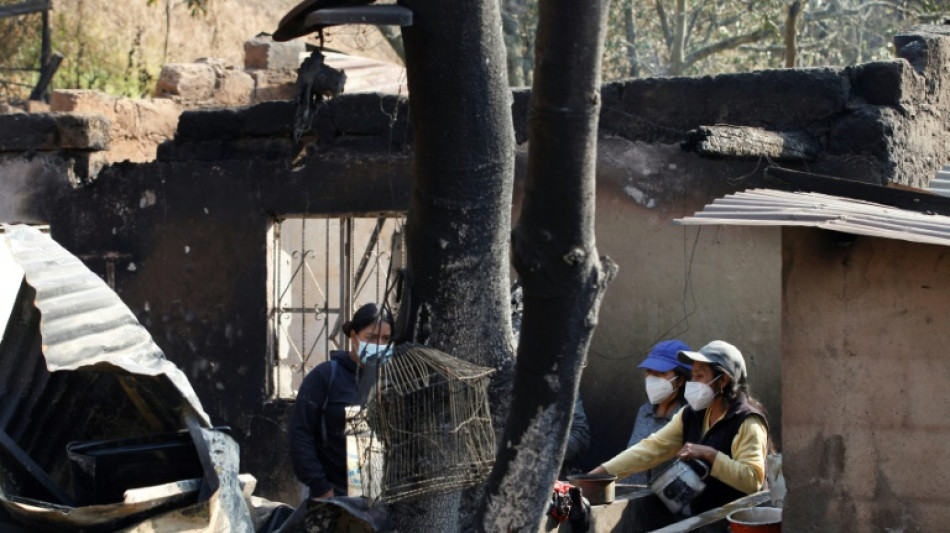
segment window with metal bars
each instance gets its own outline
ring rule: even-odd
[[[270,378],[268,385],[272,399],[293,399],[304,376],[318,364],[328,359],[331,351],[349,349],[346,337],[341,330],[342,325],[360,305],[370,302],[381,304],[386,296],[386,285],[392,273],[403,263],[403,218],[398,216],[358,217],[278,217],[273,220],[268,233],[268,297]]]

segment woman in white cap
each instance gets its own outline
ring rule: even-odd
[[[677,357],[679,351],[689,351],[690,347],[680,340],[665,340],[656,344],[644,360],[638,366],[646,373],[644,385],[648,401],[641,405],[637,413],[632,432],[626,447],[631,447],[663,427],[671,420],[673,415],[686,405],[684,394],[685,385],[691,378],[691,364],[679,361]],[[652,468],[631,474],[619,482],[628,484],[649,485],[670,465],[672,459]]]
[[[749,396],[745,363],[740,351],[734,346],[723,341],[712,341],[698,351],[679,351],[679,361],[692,364],[692,380],[686,384],[685,397],[689,405],[676,414],[666,426],[593,470],[591,474],[612,474],[623,476],[648,469],[675,457],[682,460],[700,460],[711,466],[710,475],[705,481],[706,489],[690,503],[689,510],[694,514],[724,505],[740,497],[761,490],[765,479],[765,464],[768,445],[768,431],[765,409]]]

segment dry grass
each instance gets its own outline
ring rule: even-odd
[[[180,0],[156,0],[152,6],[145,0],[56,0],[51,16],[53,31],[53,49],[62,53],[65,59],[53,84],[55,88],[96,88],[115,94],[148,93],[152,88],[162,65],[168,63],[190,62],[202,57],[217,57],[238,68],[243,68],[243,43],[262,32],[273,33],[282,16],[300,0],[210,0],[207,14],[194,17]],[[374,27],[358,26],[332,31],[325,43],[327,47],[358,55],[398,62],[390,47]],[[37,66],[39,53],[39,16],[35,15],[5,21],[20,37],[18,61]],[[26,74],[22,80],[32,84],[36,74]],[[306,40],[317,43],[312,36]],[[1,5],[12,0],[0,0]]]

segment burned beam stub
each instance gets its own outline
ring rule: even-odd
[[[749,160],[765,158],[777,161],[805,161],[814,159],[819,151],[819,144],[805,134],[797,132],[770,131],[762,128],[744,126],[716,125],[714,126],[701,126],[689,132],[682,145],[684,150],[693,151],[704,157]]]

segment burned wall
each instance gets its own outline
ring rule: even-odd
[[[950,283],[950,251],[946,247],[860,236],[848,236],[820,230],[787,228],[783,233],[783,274],[785,285],[782,306],[783,424],[788,498],[784,521],[788,531],[937,531],[945,529],[950,507],[942,482],[950,472],[946,460],[949,432],[944,415],[950,408],[950,371],[945,363],[944,348],[950,341],[950,334],[943,320]]]
[[[301,147],[289,140],[295,105],[290,102],[270,103],[249,108],[188,112],[181,117],[176,139],[160,148],[158,160],[145,164],[119,163],[101,170],[93,183],[77,186],[64,177],[63,164],[37,164],[36,159],[22,158],[22,179],[5,174],[4,187],[22,189],[14,209],[4,209],[3,218],[49,223],[52,236],[110,283],[173,362],[185,371],[214,423],[230,426],[242,449],[242,470],[258,476],[260,493],[294,504],[299,497],[281,441],[288,403],[271,401],[268,395],[267,232],[275,215],[371,213],[405,210],[408,202],[409,163],[406,114],[392,121],[398,102],[393,98],[370,95],[343,100],[325,109],[317,125],[317,134]],[[46,184],[39,190],[31,190],[27,184]]]
[[[773,164],[872,183],[922,184],[944,163],[940,156],[950,138],[940,115],[946,112],[940,91],[947,37],[933,33],[912,34],[901,49],[909,58],[845,69],[780,70],[710,77],[631,80],[604,86],[598,165],[597,232],[599,249],[619,263],[621,271],[605,296],[581,389],[595,438],[583,463],[592,467],[624,447],[637,406],[645,400],[638,363],[656,341],[677,336],[696,347],[718,337],[738,345],[749,362],[753,393],[769,406],[779,441],[784,405],[781,401],[781,248],[778,232],[676,227],[671,220],[691,213],[720,195],[763,184],[763,168]],[[248,107],[188,111],[182,114],[173,140],[160,145],[155,162],[90,167],[82,179],[74,176],[75,161],[94,161],[95,150],[16,148],[0,159],[0,220],[49,222],[53,236],[112,283],[170,358],[187,373],[213,421],[231,426],[242,449],[243,469],[258,477],[261,495],[294,503],[298,496],[284,451],[283,427],[289,404],[270,401],[267,391],[267,228],[275,214],[340,214],[402,211],[408,207],[411,160],[407,104],[392,97],[358,93],[335,99],[317,115],[314,134],[301,146],[292,141],[293,102],[271,102]],[[717,155],[684,142],[700,127],[726,124],[744,129],[732,140],[740,149]],[[813,147],[807,154],[780,160],[743,138],[742,131],[756,132],[754,139],[806,138]],[[526,157],[528,92],[514,93],[515,136],[519,143],[515,207],[519,204]]]

